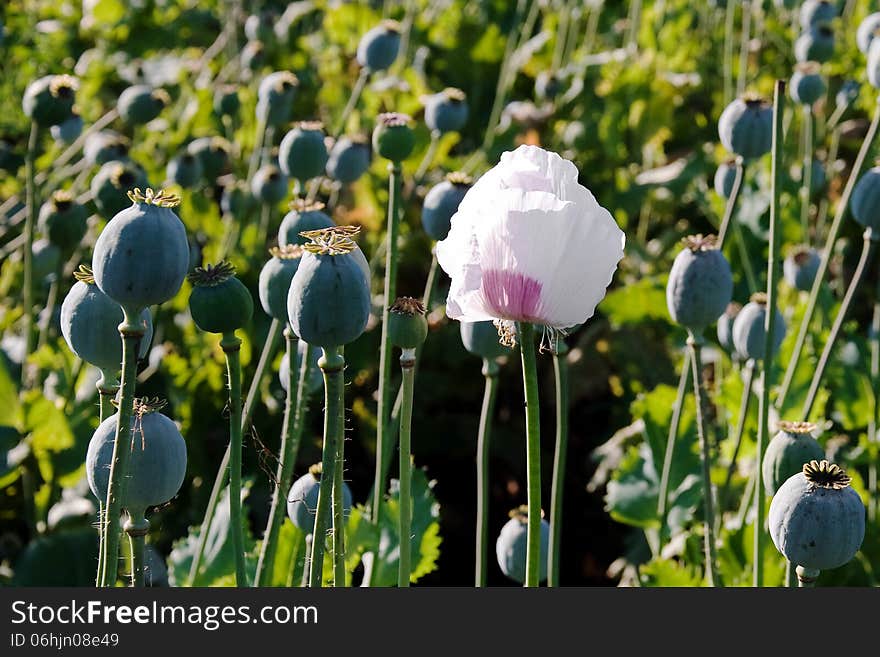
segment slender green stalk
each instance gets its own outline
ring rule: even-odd
[[[773,382],[773,359],[776,324],[777,285],[779,276],[778,241],[780,236],[779,221],[779,196],[781,192],[782,180],[784,137],[782,129],[784,102],[785,81],[777,79],[774,90],[771,173],[772,174],[767,276],[767,297],[764,344],[764,356],[762,360],[761,393],[759,405],[759,425],[757,437],[755,470],[758,474],[755,485],[755,502],[756,506],[754,536],[754,560],[753,583],[755,587],[763,587],[763,547],[765,538],[764,519],[765,503],[762,473],[763,454],[769,433],[770,388]]]
[[[149,530],[149,521],[143,517],[143,512],[138,512],[135,517],[129,517],[125,524],[124,528],[130,540],[131,554],[131,587],[142,588],[145,586],[145,575],[144,571],[145,561],[145,537]]]
[[[131,453],[131,423],[134,401],[137,359],[140,342],[143,336],[143,328],[140,322],[140,309],[123,309],[123,321],[119,326],[123,349],[122,355],[121,395],[117,416],[117,423],[105,506],[106,510],[103,529],[105,539],[99,579],[99,586],[106,587],[115,585],[119,554],[120,520],[128,473],[129,458]]]
[[[878,425],[880,425],[880,280],[878,280],[875,295],[871,329],[869,334],[870,352],[870,375],[872,395],[872,415],[869,423],[868,432],[869,449],[876,450],[878,439]],[[878,471],[876,451],[873,451],[874,457],[869,459],[868,470],[868,514],[869,522],[873,523],[877,520],[878,501]]]
[[[267,126],[267,122],[265,116],[258,116],[256,127],[255,140],[249,163],[247,176],[248,185],[259,168],[263,152],[263,146],[266,140]]]
[[[800,195],[801,199],[801,211],[800,215],[803,244],[810,244],[812,240],[810,235],[809,220],[812,186],[813,142],[813,115],[809,105],[803,105],[803,141],[804,145]]]
[[[741,3],[742,9],[742,23],[739,60],[739,67],[737,81],[737,95],[740,96],[745,92],[748,74],[748,61],[750,37],[750,27],[752,8],[750,2],[745,1]]]
[[[723,84],[724,94],[723,98],[725,106],[733,100],[733,63],[735,14],[736,8],[738,3],[728,2],[725,5],[725,14],[723,54]]]
[[[701,355],[702,338],[690,333],[687,343],[690,354],[696,410],[696,422],[701,454],[704,518],[704,545],[706,576],[707,582],[710,587],[723,586],[717,570],[715,539],[714,495],[711,478],[711,453],[705,426],[705,397],[703,393],[704,382],[701,375],[702,368]]]
[[[482,370],[485,381],[485,386],[480,418],[477,446],[477,508],[475,570],[475,587],[485,587],[487,580],[489,503],[490,488],[489,483],[489,463],[491,432],[498,386],[499,366],[494,360],[484,359]]]
[[[324,436],[322,456],[322,469],[311,549],[309,587],[321,587],[323,583],[324,548],[331,514],[331,501],[333,490],[337,456],[337,442],[341,439],[344,427],[340,422],[341,417],[340,406],[343,402],[344,388],[343,372],[345,360],[338,347],[326,348],[318,364],[323,373],[325,386],[325,403]],[[333,528],[334,533],[343,527]],[[345,555],[335,555],[340,559]]]
[[[338,419],[340,431],[336,444],[336,463],[334,471],[332,492],[333,552],[334,574],[334,587],[346,587],[345,548],[345,520],[344,497],[344,446],[345,438],[344,434],[345,422],[344,400],[340,399],[338,406]]]
[[[796,567],[796,572],[798,580],[798,588],[813,588],[821,570],[815,569],[809,569],[799,565]]]
[[[522,363],[526,418],[527,466],[527,497],[528,507],[526,587],[535,587],[539,585],[541,503],[540,433],[539,412],[539,400],[537,374],[537,366],[534,347],[535,333],[533,325],[527,322],[517,322],[517,333],[520,344]]]
[[[725,206],[725,211],[718,233],[718,249],[722,250],[741,190],[744,177],[744,163],[742,157],[737,156],[735,167],[735,176],[733,186]]]
[[[411,568],[411,553],[412,493],[411,486],[412,472],[411,439],[412,410],[414,393],[415,359],[415,349],[403,349],[400,359],[402,378],[403,400],[401,414],[399,453],[399,525],[400,551],[398,575],[398,587],[408,587],[410,582]]]
[[[240,351],[241,341],[233,332],[223,334],[220,344],[226,358],[229,394],[230,420],[229,498],[231,535],[235,561],[236,587],[249,587],[245,564],[241,494],[242,444],[242,411]]]
[[[755,362],[752,358],[745,363],[744,370],[745,378],[737,422],[735,429],[735,445],[726,476],[724,484],[719,494],[719,514],[722,514],[727,504],[731,482],[737,465],[737,460],[744,436],[744,430],[748,415],[752,393],[752,387],[755,371]]]
[[[21,371],[22,392],[30,386],[30,367],[28,363],[28,359],[34,348],[34,341],[33,326],[34,322],[33,273],[33,247],[36,211],[35,163],[41,130],[36,121],[32,121],[30,129],[27,151],[25,160],[26,170],[26,216],[24,230],[23,261],[24,265],[23,280],[23,309],[25,348]]]
[[[789,588],[798,587],[797,565],[786,559],[786,572],[785,587]]]
[[[559,9],[559,16],[556,28],[556,38],[553,51],[551,67],[552,71],[557,71],[561,67],[564,53],[566,49],[566,43],[568,36],[568,25],[570,21],[572,10],[571,3],[566,0]]]
[[[846,213],[852,192],[880,125],[880,101],[875,107],[873,118],[854,163],[849,177],[836,209],[834,218],[827,237],[818,269],[816,273],[796,340],[775,405],[777,409],[782,409],[797,369],[825,276],[844,217]]]
[[[433,163],[441,135],[439,131],[435,130],[431,132],[431,137],[429,145],[423,157],[413,178],[413,190],[422,183],[427,172]]]
[[[334,141],[344,132],[347,123],[352,113],[356,108],[370,74],[370,70],[365,67],[361,69],[350,96],[337,124],[332,134]]]
[[[300,445],[307,406],[308,387],[308,373],[312,347],[308,345],[297,375],[296,368],[298,339],[288,327],[284,332],[287,346],[285,356],[289,365],[285,409],[282,428],[282,436],[279,461],[276,476],[276,483],[270,507],[269,517],[262,544],[255,577],[256,586],[269,586],[274,568],[280,531],[286,516],[286,496],[290,488],[293,473]]]
[[[599,22],[604,4],[604,0],[597,6],[591,5],[588,10],[589,14],[582,47],[585,55],[592,54],[598,32]]]
[[[625,40],[624,47],[629,50],[636,51],[638,44],[638,35],[640,28],[642,8],[642,0],[632,0],[629,4],[629,10],[627,18],[627,34]]]
[[[312,534],[307,534],[304,540],[304,562],[300,586],[304,588],[308,587],[309,585],[311,570],[311,561],[312,547],[314,543]]]
[[[191,566],[188,579],[190,586],[194,585],[203,557],[209,532],[220,496],[227,481],[227,471],[230,459],[230,449],[228,445],[216,474],[215,481],[206,508],[204,517],[200,525],[198,545]],[[241,426],[243,434],[249,424],[261,383],[268,364],[274,355],[281,330],[281,322],[276,319],[272,319],[248,393],[245,403]]]
[[[95,582],[95,587],[101,586],[100,579],[103,569],[103,561],[105,548],[104,521],[105,516],[104,501],[99,499],[98,518],[98,528],[99,540],[98,561]]]
[[[96,385],[99,395],[99,424],[112,415],[116,411],[111,402],[114,400],[119,389],[119,386],[113,374],[106,372],[102,372],[101,376]],[[98,579],[102,572],[102,566],[104,554],[104,544],[105,540],[104,525],[105,508],[103,500],[99,500],[99,522],[98,526],[99,540],[98,565],[96,580],[96,586],[100,586]]]
[[[42,317],[38,323],[38,329],[37,350],[45,345],[48,338],[50,328],[57,303],[63,272],[64,263],[60,261],[50,286],[44,311],[41,313]],[[35,380],[39,380],[39,370],[35,374]]]
[[[757,277],[753,269],[748,248],[746,244],[742,229],[739,223],[733,223],[733,231],[740,257],[740,261],[750,293],[756,291],[758,287]]]
[[[868,264],[876,250],[877,241],[873,236],[871,227],[865,230],[862,252],[857,266],[837,314],[819,360],[814,371],[809,390],[802,409],[801,414],[805,421],[810,414],[821,384],[822,379],[850,304],[860,283]]]
[[[562,337],[554,341],[553,357],[555,380],[556,400],[556,439],[553,468],[551,496],[551,512],[548,563],[548,586],[553,587],[559,586],[560,555],[563,511],[563,502],[568,441],[569,390],[567,354],[569,349]]]
[[[683,363],[677,390],[676,399],[672,408],[672,413],[662,468],[659,488],[657,513],[661,521],[661,526],[665,526],[668,501],[668,494],[671,466],[674,456],[675,446],[680,425],[680,419],[690,378],[690,361],[691,357],[690,350],[685,350]]]

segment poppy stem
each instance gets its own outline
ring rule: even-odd
[[[485,385],[479,425],[477,445],[477,507],[475,573],[475,587],[485,587],[487,580],[489,503],[490,490],[489,483],[489,461],[491,433],[498,385],[499,365],[494,360],[484,359],[482,370],[485,380]]]
[[[231,332],[223,335],[220,345],[226,357],[230,411],[230,439],[229,482],[230,528],[235,561],[236,587],[248,587],[248,583],[245,563],[241,493],[242,445],[243,440],[242,423],[241,371],[240,354],[241,340]]]
[[[529,322],[517,322],[517,334],[520,344],[522,364],[526,417],[527,463],[527,499],[528,509],[526,587],[538,587],[540,575],[541,515],[541,484],[539,400],[535,348],[535,327]]]
[[[401,412],[399,439],[399,525],[400,553],[398,575],[398,587],[408,587],[410,582],[412,542],[411,538],[412,508],[412,493],[411,489],[412,469],[411,446],[411,430],[415,367],[416,362],[415,349],[403,349],[400,357],[403,397]]]
[[[559,587],[560,554],[566,463],[568,444],[569,389],[567,356],[569,349],[564,340],[560,337],[553,341],[553,356],[556,397],[556,439],[552,477],[550,525],[548,565],[548,587]]]

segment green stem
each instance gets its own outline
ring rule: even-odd
[[[341,588],[346,586],[345,545],[344,475],[344,430],[345,426],[344,399],[340,398],[338,408],[339,434],[336,443],[336,464],[334,470],[332,494],[333,540],[334,587]]]
[[[119,386],[112,374],[103,371],[97,385],[99,396],[99,424],[112,415],[116,411],[111,402],[115,399]],[[98,578],[101,576],[105,545],[104,521],[105,517],[103,500],[99,500],[99,521],[98,525],[99,541],[98,564],[96,579],[96,586],[100,586],[100,582]]]
[[[230,449],[228,445],[217,471],[213,487],[208,500],[204,517],[200,525],[198,545],[190,570],[188,579],[189,585],[193,586],[198,575],[206,546],[209,532],[220,496],[227,482],[227,470],[230,459]],[[270,325],[261,353],[256,370],[252,379],[245,404],[241,426],[243,434],[249,424],[263,376],[270,361],[274,355],[281,329],[281,322],[274,318]]]
[[[878,425],[880,425],[880,280],[878,280],[875,296],[871,328],[869,335],[870,351],[870,373],[872,396],[872,413],[868,428],[869,450],[875,450],[878,439]],[[869,522],[874,523],[877,517],[878,499],[878,472],[876,451],[871,451],[872,456],[869,460],[868,469],[868,514]]]
[[[128,536],[130,541],[131,553],[131,586],[137,588],[143,588],[145,585],[145,575],[144,571],[145,559],[145,538],[149,528],[149,521],[144,518],[142,512],[138,512],[135,517],[131,517],[126,521],[124,529]]]
[[[111,587],[115,585],[119,553],[120,519],[128,473],[129,458],[131,453],[131,423],[135,392],[137,359],[141,340],[143,336],[143,328],[140,322],[140,309],[128,309],[123,307],[123,322],[118,326],[122,341],[122,362],[121,395],[117,416],[117,423],[105,507],[106,511],[103,529],[105,539],[99,581],[101,587]]]
[[[709,587],[722,586],[717,569],[715,542],[714,496],[711,478],[711,454],[705,427],[705,397],[703,393],[704,382],[702,378],[701,345],[703,339],[690,333],[687,343],[690,355],[696,411],[696,424],[701,454],[704,518],[704,549],[706,565],[706,577]]]
[[[491,432],[498,386],[499,366],[494,360],[484,359],[482,371],[485,379],[485,386],[479,425],[477,448],[477,508],[475,574],[475,587],[486,587],[487,578],[489,503],[490,488],[489,483],[489,463]]]
[[[720,251],[723,247],[725,240],[736,206],[741,190],[744,177],[744,163],[742,158],[738,156],[736,159],[735,177],[732,189],[725,206],[725,212],[719,228],[717,244]]]
[[[847,312],[869,262],[876,250],[877,239],[873,237],[871,228],[866,228],[864,235],[863,246],[860,259],[836,316],[813,375],[808,393],[801,412],[803,419],[807,420],[811,412],[816,399],[823,376]]]
[[[431,132],[431,137],[429,145],[423,157],[413,178],[412,188],[415,189],[422,183],[428,170],[433,163],[441,135],[439,131],[435,130]]]
[[[527,495],[528,509],[526,587],[535,587],[539,586],[540,564],[541,488],[540,443],[539,402],[537,371],[534,342],[535,338],[535,330],[532,324],[527,322],[517,322],[517,333],[520,345],[522,363],[526,418],[527,464]]]
[[[276,476],[276,483],[270,507],[269,517],[262,544],[255,577],[256,586],[266,586],[270,584],[275,563],[280,532],[286,516],[286,496],[289,490],[300,445],[307,405],[308,387],[308,374],[312,347],[308,345],[297,374],[296,367],[298,339],[288,327],[284,332],[286,343],[286,358],[289,366],[288,373],[286,401],[282,429],[282,436],[279,461]]]
[[[223,334],[220,344],[225,354],[227,367],[230,411],[230,432],[229,493],[231,535],[235,561],[236,587],[248,587],[248,583],[245,563],[241,493],[242,447],[243,438],[242,431],[242,411],[240,351],[241,341],[233,332]]]
[[[748,69],[748,60],[750,37],[751,7],[751,3],[747,1],[741,2],[742,10],[742,23],[740,47],[739,67],[737,81],[737,95],[740,96],[745,92]]]
[[[733,100],[733,63],[735,15],[736,8],[738,3],[731,2],[727,2],[725,8],[725,16],[723,54],[723,82],[724,96],[723,98],[725,106]]]
[[[811,588],[815,587],[815,583],[821,571],[817,569],[808,569],[801,566],[797,566],[796,571],[798,582],[798,588]]]
[[[568,438],[569,392],[567,354],[569,350],[564,340],[558,337],[554,345],[553,357],[555,380],[556,400],[556,439],[553,468],[551,496],[551,512],[548,563],[548,587],[559,587],[560,552],[563,512],[563,502]]]
[[[748,415],[752,395],[751,393],[755,370],[755,362],[752,358],[745,363],[745,378],[738,417],[735,429],[735,445],[723,486],[719,494],[719,514],[723,513],[725,507],[728,500],[730,486],[737,464],[737,460],[744,436],[744,430]]]
[[[836,209],[834,218],[827,237],[818,269],[816,273],[796,340],[775,405],[777,409],[783,409],[785,401],[796,372],[819,296],[842,222],[846,212],[852,192],[866,158],[870,150],[880,124],[880,101],[875,107],[873,118],[854,163],[849,177]]]
[[[359,100],[370,74],[370,70],[365,67],[361,69],[346,105],[334,130],[332,135],[334,142],[344,131],[347,123],[350,116],[357,106]]]
[[[33,247],[36,211],[35,163],[41,130],[36,121],[32,121],[29,136],[25,161],[26,169],[26,216],[24,230],[25,239],[23,247],[23,261],[24,265],[23,282],[23,299],[25,350],[22,362],[21,374],[22,392],[30,386],[30,367],[28,363],[28,359],[34,349],[33,318],[34,309],[33,286]]]
[[[342,437],[343,427],[340,421],[341,415],[340,406],[343,402],[344,388],[343,372],[345,360],[338,346],[323,349],[323,354],[318,363],[323,373],[325,386],[325,404],[324,433],[322,457],[322,471],[319,489],[310,561],[309,587],[321,587],[323,583],[324,550],[330,517],[337,457],[337,441]],[[341,530],[341,526],[333,530]]]
[[[690,350],[685,350],[683,363],[677,390],[676,399],[672,408],[672,412],[661,475],[658,498],[658,505],[657,514],[661,521],[661,528],[666,524],[666,512],[668,504],[668,493],[671,469],[680,422],[681,415],[690,378],[690,361],[691,357]]]
[[[105,546],[104,533],[104,519],[105,515],[104,510],[104,502],[99,499],[98,520],[99,548],[98,555],[98,561],[95,582],[95,587],[100,587],[100,579],[103,569],[103,562]]]
[[[398,587],[408,587],[410,582],[411,568],[411,546],[412,501],[411,480],[412,476],[411,435],[412,413],[414,391],[415,359],[415,349],[404,349],[400,358],[402,378],[403,400],[401,411],[399,454],[399,527],[400,549],[398,580]]]
[[[736,241],[741,263],[748,287],[750,292],[755,292],[758,288],[757,277],[753,269],[748,248],[746,244],[742,229],[739,223],[734,223],[733,226],[734,237]]]
[[[801,200],[801,211],[800,215],[803,244],[811,244],[809,225],[809,209],[810,211],[813,153],[813,116],[809,105],[804,105],[803,110],[803,139],[804,145],[801,188],[800,192]]]
[[[254,146],[250,157],[247,175],[247,183],[249,185],[260,165],[262,159],[263,145],[266,139],[267,125],[266,119],[262,116],[258,116],[257,121]]]
[[[789,588],[798,587],[797,565],[786,559],[786,572],[785,587]]]

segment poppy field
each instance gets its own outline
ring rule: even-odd
[[[867,0],[578,0],[300,1],[183,0],[9,0],[0,14],[0,586],[159,587],[341,587],[474,586],[781,587],[876,586],[880,577],[878,462],[880,458],[880,165],[876,165],[880,95],[880,7]]]

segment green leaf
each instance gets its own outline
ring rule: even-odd
[[[12,379],[7,368],[4,360],[0,358],[0,425],[11,426],[21,428],[23,417],[22,409],[19,400],[18,388],[16,384]]]
[[[666,302],[665,287],[665,277],[655,276],[644,278],[635,283],[620,287],[608,293],[601,305],[602,311],[608,318],[613,327],[617,327],[628,324],[640,324],[650,320],[669,321],[669,316]]]
[[[91,15],[97,23],[112,26],[119,22],[126,15],[126,5],[120,0],[98,0],[92,10]]]
[[[639,578],[642,586],[653,587],[698,587],[703,586],[703,576],[698,566],[686,565],[678,561],[670,559],[656,558],[639,567]]]

